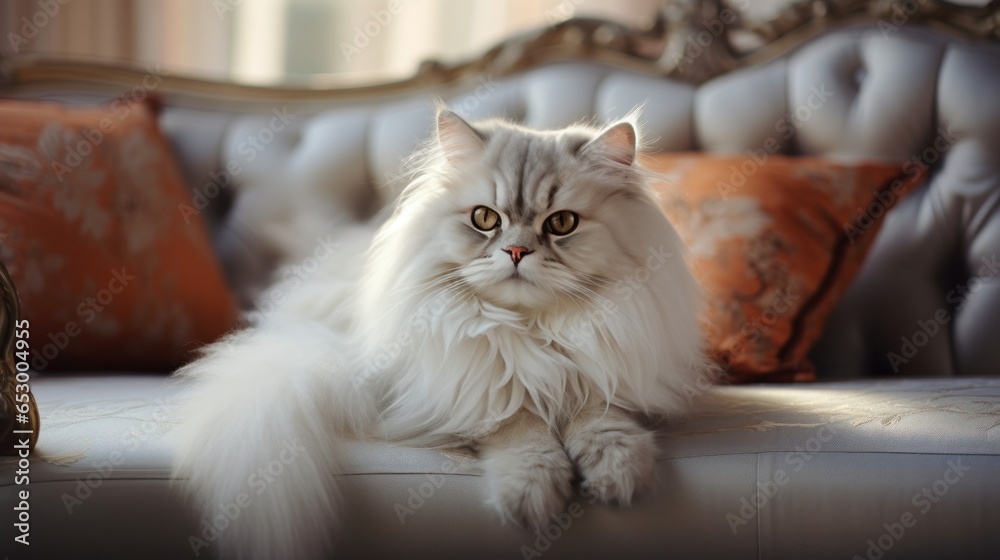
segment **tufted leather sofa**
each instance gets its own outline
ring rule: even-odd
[[[369,95],[363,91],[323,100],[298,96],[225,102],[196,90],[166,92],[162,121],[193,189],[193,207],[208,218],[227,275],[246,303],[253,300],[278,262],[303,258],[289,239],[321,239],[333,219],[369,220],[391,195],[400,160],[430,131],[431,95],[441,95],[466,117],[504,115],[538,128],[560,127],[588,117],[613,118],[642,103],[652,150],[700,150],[760,157],[767,145],[784,154],[915,162],[932,168],[932,179],[890,213],[863,270],[833,315],[813,355],[822,381],[811,385],[726,387],[709,390],[693,417],[662,427],[657,489],[628,510],[603,507],[581,499],[544,531],[533,533],[504,525],[484,504],[484,481],[468,456],[361,443],[353,445],[345,479],[347,490],[342,557],[497,558],[703,557],[708,558],[1000,558],[1000,378],[995,378],[1000,360],[1000,46],[960,40],[912,25],[887,33],[872,25],[830,31],[765,64],[729,73],[697,86],[589,59],[563,60],[502,76],[479,75],[438,86]],[[211,547],[192,550],[190,536],[212,536],[167,480],[179,386],[152,375],[42,374],[33,378],[44,427],[31,473],[31,548],[16,549],[5,536],[0,551],[13,557],[189,558],[211,554]],[[70,81],[19,84],[14,80],[0,94],[92,102],[118,91]],[[8,520],[16,500],[12,465],[0,467],[0,514]]]

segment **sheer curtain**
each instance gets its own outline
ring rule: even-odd
[[[505,37],[577,15],[604,17],[632,25],[646,25],[664,0],[251,0],[6,0],[0,3],[0,57],[24,53],[160,65],[164,71],[251,83],[307,83],[319,76],[347,84],[406,78],[424,60],[432,58],[453,62],[474,57]]]
[[[211,76],[224,79],[230,75],[232,24],[216,16],[211,0],[6,0],[0,3],[0,56],[31,54],[62,57],[68,56],[101,61],[127,61],[139,64],[162,64],[165,70]]]

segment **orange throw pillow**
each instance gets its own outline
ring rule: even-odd
[[[757,159],[746,156],[727,157],[680,153],[662,153],[646,158],[642,165],[664,177],[654,182],[663,208],[689,248],[692,267],[708,298],[704,321],[712,354],[727,370],[732,382],[781,382],[814,380],[815,370],[806,355],[822,333],[826,318],[856,275],[880,227],[884,213],[922,181],[925,171],[913,164],[871,162],[856,164],[841,164],[818,158],[769,155]]]
[[[0,99],[0,255],[18,287],[23,317],[30,321],[31,365],[35,370],[98,369],[168,370],[184,362],[199,345],[215,340],[236,324],[238,309],[213,252],[205,224],[198,218],[187,223],[177,208],[191,198],[149,103],[130,105],[116,102],[106,107],[71,108],[45,102]]]

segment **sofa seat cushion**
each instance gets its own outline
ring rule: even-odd
[[[628,509],[606,507],[579,497],[548,527],[538,533],[505,525],[485,503],[485,484],[469,455],[364,443],[350,444],[344,476],[345,502],[341,548],[347,557],[508,558],[597,558],[604,557],[663,558],[665,554],[698,557],[753,558],[879,557],[891,549],[895,557],[930,558],[961,550],[965,558],[996,557],[1000,549],[1000,478],[1000,379],[964,378],[823,383],[794,386],[749,385],[711,388],[702,395],[696,414],[661,427],[657,488]],[[10,516],[20,490],[30,490],[30,548],[16,549],[16,558],[98,557],[109,558],[211,558],[212,530],[226,530],[222,521],[213,529],[201,522],[170,479],[171,446],[183,384],[156,376],[38,375],[32,385],[42,411],[42,430],[27,486],[14,485],[16,465],[6,458],[0,469],[0,508]],[[280,477],[283,465],[261,465]],[[192,537],[203,539],[210,546],[192,547]]]

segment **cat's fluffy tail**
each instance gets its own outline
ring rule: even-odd
[[[190,546],[199,552],[211,551],[216,557],[248,559],[281,558],[321,558],[330,545],[331,531],[336,528],[338,441],[342,435],[363,431],[374,408],[350,378],[348,347],[341,336],[318,322],[269,321],[257,328],[236,333],[209,347],[202,358],[180,370],[179,375],[195,382],[183,410],[177,443],[174,474],[194,497],[202,518],[198,533],[189,537]]]

